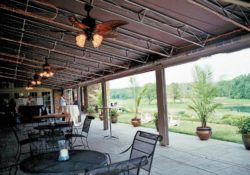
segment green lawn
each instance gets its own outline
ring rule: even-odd
[[[234,111],[228,109],[222,108],[217,110],[215,114],[211,117],[208,124],[212,129],[213,135],[212,133],[212,138],[220,140],[229,141],[231,142],[242,143],[241,135],[237,133],[237,127],[229,125],[223,124],[215,124],[220,123],[221,117],[228,115],[239,117],[245,116],[250,117],[250,113],[246,113]],[[188,104],[190,103],[188,99],[183,100],[183,102],[175,103],[172,102],[171,99],[168,99],[168,114],[176,118],[180,118],[181,122],[180,126],[176,127],[170,127],[170,131],[174,132],[187,134],[192,135],[196,135],[195,132],[196,127],[200,125],[196,118],[194,113],[187,108]],[[134,117],[133,110],[134,102],[132,99],[124,100],[117,100],[112,99],[112,101],[116,101],[118,104],[118,106],[122,106],[126,108],[129,112],[120,113],[119,122],[124,123],[130,124],[130,119]],[[232,99],[222,98],[218,98],[215,100],[219,102],[226,106],[250,106],[250,100]],[[157,109],[155,100],[152,104],[148,104],[147,100],[143,98],[140,108],[140,112],[145,113],[153,114]],[[143,123],[144,127],[156,128],[155,127],[153,122]]]

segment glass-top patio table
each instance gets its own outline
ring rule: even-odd
[[[72,150],[70,151],[69,152],[69,160],[65,161],[59,161],[58,159],[59,155],[59,151],[52,152],[40,154],[35,156],[33,156],[23,160],[20,164],[20,168],[23,172],[33,174],[60,175],[74,175],[79,173],[83,173],[85,172],[101,166],[106,166],[108,163],[108,157],[103,153],[95,151],[87,150]]]

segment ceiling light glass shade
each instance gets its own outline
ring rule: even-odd
[[[94,34],[92,42],[94,48],[96,48],[100,46],[103,40],[103,36],[98,34]]]
[[[33,90],[33,87],[25,87],[26,90]]]
[[[40,77],[48,77],[46,78],[54,76],[54,72],[50,71],[44,71],[39,73]]]
[[[32,80],[31,83],[33,85],[40,85],[41,83],[41,81],[37,80],[38,81]]]
[[[33,80],[31,82],[32,85],[40,85],[41,83],[40,79],[38,74],[35,74]]]
[[[30,82],[28,82],[26,87],[24,88],[27,90],[33,90],[33,87],[32,87]]]
[[[87,37],[84,33],[82,33],[76,36],[76,45],[80,47],[84,47],[85,45],[85,44]]]

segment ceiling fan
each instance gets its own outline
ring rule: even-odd
[[[115,37],[114,33],[113,31],[118,27],[128,24],[126,21],[120,20],[112,20],[100,23],[97,24],[95,19],[90,16],[90,12],[93,7],[91,5],[87,4],[86,3],[85,8],[87,14],[86,18],[84,18],[80,21],[74,16],[69,17],[69,20],[75,28],[76,27],[82,29],[82,33],[80,31],[76,37],[76,44],[80,47],[84,47],[86,40],[90,41],[91,40],[94,48],[95,47],[96,48],[100,46],[103,39],[104,38],[111,38]]]
[[[66,68],[60,67],[55,67],[49,64],[48,62],[48,58],[46,57],[45,57],[45,62],[42,66],[42,72],[39,73],[40,77],[46,77],[46,78],[54,76],[55,72],[57,71],[61,71],[65,69]]]

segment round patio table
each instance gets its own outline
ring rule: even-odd
[[[58,159],[59,153],[58,151],[40,154],[35,156],[33,156],[23,160],[20,164],[20,168],[23,172],[33,174],[45,174],[50,175],[48,174],[65,175],[74,175],[80,173],[85,173],[85,172],[101,166],[106,166],[108,163],[108,157],[103,153],[95,151],[87,150],[72,150],[70,151],[69,152],[69,160],[65,161],[59,161]]]

